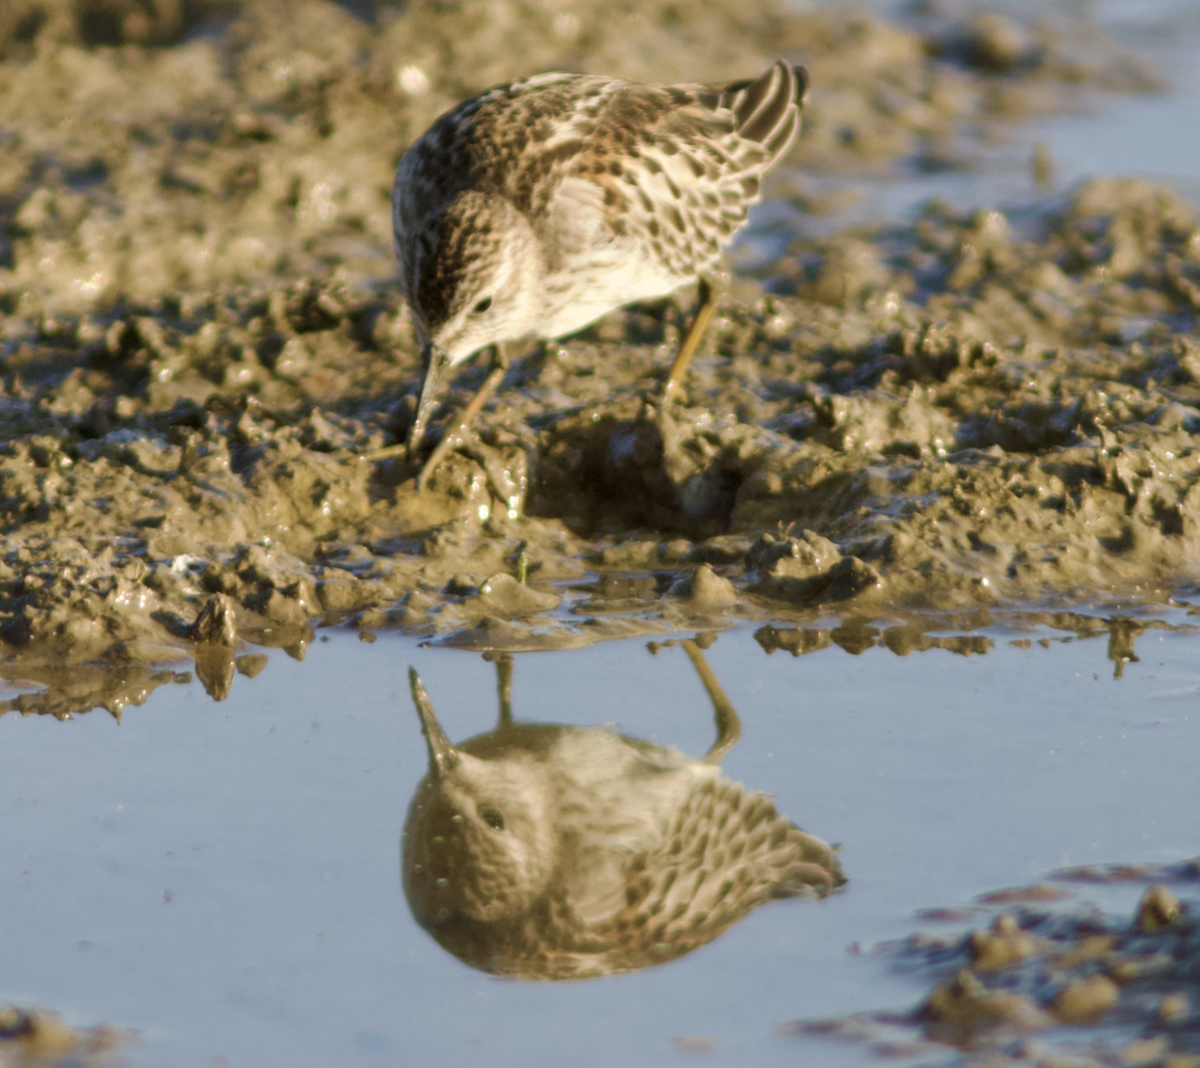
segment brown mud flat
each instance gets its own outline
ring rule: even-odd
[[[260,4],[26,0],[0,16],[0,140],[0,386],[0,659],[4,676],[47,685],[43,711],[128,704],[176,674],[156,667],[188,654],[213,693],[262,667],[261,655],[237,655],[242,639],[302,655],[316,622],[395,628],[474,648],[554,648],[640,633],[720,628],[742,618],[781,626],[833,613],[910,619],[918,634],[967,612],[1170,604],[1200,576],[1200,460],[1192,434],[1200,424],[1200,230],[1195,209],[1166,188],[1102,179],[1019,211],[960,214],[934,203],[915,223],[793,241],[780,260],[731,286],[677,402],[663,412],[651,403],[689,302],[630,308],[516,361],[496,399],[419,497],[409,464],[370,456],[405,436],[419,364],[406,313],[396,294],[387,197],[402,148],[444,108],[485,85],[535,69],[566,67],[661,81],[739,77],[784,54],[806,62],[814,85],[793,173],[882,172],[897,163],[955,167],[1012,119],[1071,106],[1089,88],[1150,91],[1156,79],[1098,33],[1025,27],[997,15],[896,24],[838,10],[796,15],[773,3],[684,5],[410,5]],[[446,427],[485,372],[470,365],[457,375],[436,420]],[[767,194],[808,212],[827,208],[785,172]]]
[[[984,894],[970,908],[930,910],[920,917],[927,922],[985,924],[957,936],[917,933],[902,942],[876,946],[870,951],[898,972],[933,984],[930,994],[909,1012],[874,1012],[827,1020],[793,1021],[781,1025],[781,1033],[862,1043],[883,1058],[908,1064],[1002,1066],[1026,1064],[1080,1068],[1196,1068],[1200,1063],[1200,1007],[1195,993],[1200,957],[1200,859],[1177,864],[1104,866],[1062,869],[1041,883]],[[1129,917],[1108,915],[1085,900],[1089,885],[1145,886],[1139,904]],[[947,1059],[947,1045],[958,1052]]]

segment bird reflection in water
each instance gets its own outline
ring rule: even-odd
[[[613,974],[670,961],[712,940],[762,902],[795,896],[822,897],[846,882],[831,847],[779,816],[769,797],[723,778],[718,764],[741,735],[738,717],[696,643],[682,642],[712,701],[718,738],[703,759],[603,729],[514,722],[511,712],[511,657],[498,658],[500,713],[497,729],[454,746],[445,736],[418,675],[410,668],[412,692],[429,750],[429,769],[410,805],[402,842],[403,888],[414,916],[446,950],[476,968],[493,973],[552,980]]]

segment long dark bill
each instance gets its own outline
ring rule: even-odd
[[[445,735],[438,722],[432,704],[416,670],[410,667],[410,683],[412,696],[428,746],[430,762],[429,775],[435,779],[442,778],[458,764],[460,759],[458,753]]]
[[[449,358],[446,352],[429,340],[423,348],[422,354],[424,373],[415,419],[410,429],[406,446],[410,460],[421,442],[434,407],[437,392],[444,372],[449,365]]]

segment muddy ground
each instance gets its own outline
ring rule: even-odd
[[[486,85],[535,69],[569,67],[657,81],[728,78],[758,71],[779,53],[807,63],[812,83],[804,135],[766,193],[810,215],[835,208],[805,177],[970,165],[971,151],[1023,117],[1075,106],[1090,93],[1156,91],[1155,72],[1085,25],[1023,26],[998,14],[913,14],[894,24],[841,8],[806,14],[772,2],[455,4],[191,3],[168,0],[19,0],[0,13],[0,384],[0,672],[49,689],[4,703],[27,712],[121,707],[174,675],[160,666],[189,654],[214,695],[263,665],[241,640],[303,652],[317,623],[395,628],[474,648],[551,648],[682,627],[717,629],[740,617],[780,626],[836,611],[937,624],[1018,608],[1058,611],[1169,601],[1200,575],[1200,460],[1192,434],[1200,424],[1200,230],[1195,209],[1167,189],[1112,178],[1035,198],[1033,180],[1050,181],[1045,159],[1033,168],[1029,209],[959,214],[935,202],[914,223],[806,239],[778,224],[781,256],[734,277],[678,401],[663,411],[651,403],[693,299],[623,310],[578,336],[520,357],[473,432],[418,496],[411,464],[371,454],[405,437],[419,368],[407,313],[397,294],[387,204],[394,167],[406,144],[446,107]],[[484,367],[463,368],[435,420],[444,425],[483,379]]]
[[[984,894],[967,908],[930,909],[921,916],[926,926],[971,927],[963,933],[920,932],[901,942],[876,946],[870,950],[898,972],[932,984],[930,994],[909,1011],[863,1013],[842,1018],[787,1022],[782,1032],[867,1044],[879,1057],[908,1064],[934,1064],[981,1068],[1034,1065],[1050,1068],[1193,1068],[1200,1063],[1200,1015],[1196,1002],[1200,865],[1199,859],[1173,865],[1096,866],[1058,870],[1042,883]],[[1083,900],[1090,886],[1145,887],[1132,915],[1112,915]]]

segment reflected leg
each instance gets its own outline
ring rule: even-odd
[[[511,704],[513,668],[513,662],[511,654],[503,652],[497,655],[495,660],[497,677],[497,685],[499,701],[499,717],[498,728],[502,728],[512,725],[513,721],[512,717]]]
[[[741,732],[740,720],[734,708],[696,643],[690,639],[680,642],[692,662],[712,702],[717,733],[716,740],[704,758],[709,763],[718,764],[740,738]]]

